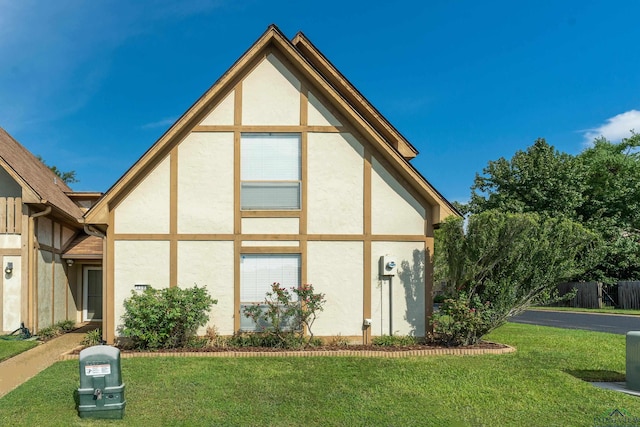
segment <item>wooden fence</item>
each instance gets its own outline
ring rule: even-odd
[[[562,306],[586,308],[602,308],[602,284],[598,282],[570,282],[559,284],[558,287],[559,295],[563,296],[571,292],[574,288],[578,289],[576,295],[571,299],[557,303],[556,306]]]
[[[618,283],[618,303],[620,308],[625,309],[640,309],[640,282],[636,281],[623,281]]]
[[[14,197],[0,197],[0,234],[21,234],[22,214],[21,216],[22,208],[22,202],[20,197],[12,198]]]

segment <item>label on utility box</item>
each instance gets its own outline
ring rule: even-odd
[[[96,376],[109,375],[111,372],[111,368],[110,364],[98,364],[94,365],[86,365],[85,368],[85,375],[88,376]]]

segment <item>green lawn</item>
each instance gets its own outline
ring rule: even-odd
[[[0,362],[25,351],[38,345],[38,341],[30,341],[18,340],[12,337],[6,336],[0,336]]]
[[[640,398],[598,389],[577,377],[621,380],[625,367],[625,336],[515,324],[508,324],[491,334],[490,339],[516,346],[519,350],[515,354],[475,356],[447,356],[401,359],[363,358],[138,358],[122,360],[127,402],[124,425],[157,426],[163,425],[316,426],[411,426],[415,425],[568,426],[593,425],[593,418],[613,409],[624,409],[633,416],[640,416]],[[0,425],[92,425],[113,424],[118,422],[80,420],[77,416],[73,394],[79,383],[77,360],[57,363],[0,400]]]

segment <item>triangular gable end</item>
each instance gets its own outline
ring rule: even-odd
[[[379,123],[375,126],[355,106],[348,102],[348,97],[331,83],[273,24],[254,45],[159,139],[107,192],[85,216],[87,223],[98,224],[108,224],[108,211],[137,185],[139,178],[152,170],[196,127],[205,132],[208,126],[229,125],[231,130],[233,125],[261,125],[265,114],[252,116],[250,108],[246,108],[245,102],[257,109],[273,108],[278,117],[270,119],[268,124],[289,125],[299,125],[299,117],[284,111],[276,111],[275,105],[293,111],[299,110],[301,84],[305,84],[309,101],[309,119],[321,125],[341,126],[341,117],[346,117],[350,125],[374,144],[376,149],[389,161],[394,169],[432,205],[433,221],[437,223],[442,218],[457,211],[407,162],[407,156],[399,151],[397,140],[391,141],[385,139],[382,130],[389,128]],[[262,99],[255,99],[257,91],[234,90],[238,82],[243,81],[242,87],[250,88],[252,84],[262,84],[262,77],[270,77],[273,82],[273,76],[278,83],[266,97],[261,91]],[[236,117],[235,97],[242,97],[242,117]],[[380,121],[382,116],[377,113]]]

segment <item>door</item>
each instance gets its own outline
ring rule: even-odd
[[[102,321],[102,268],[95,266],[85,266],[83,270],[83,321]]]

